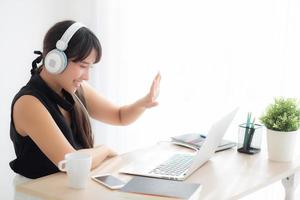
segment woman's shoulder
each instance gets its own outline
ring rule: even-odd
[[[12,106],[11,115],[11,121],[12,119],[14,125],[17,132],[24,136],[26,136],[25,126],[31,126],[35,124],[34,120],[36,119],[34,118],[44,118],[45,115],[46,117],[47,111],[43,105],[38,98],[32,95],[26,94],[24,94],[17,99]]]
[[[16,100],[15,105],[16,107],[16,105],[20,105],[27,108],[28,109],[32,108],[33,107],[35,106],[33,105],[41,104],[40,100],[34,95],[30,94],[25,94],[21,96]]]
[[[30,85],[30,81],[28,81],[28,83],[19,89],[19,90],[15,95],[13,99],[13,101],[15,101],[19,98],[24,95],[33,95],[34,92],[31,86]]]
[[[15,95],[12,101],[12,103],[11,107],[13,108],[16,102],[23,102],[25,98],[25,104],[28,100],[29,102],[33,102],[37,100],[43,102],[43,95],[37,90],[33,87],[31,86],[30,81],[27,84],[21,88]]]
[[[43,104],[41,102],[37,97],[31,94],[25,94],[21,96],[15,101],[12,112],[16,115],[27,116],[32,114],[36,114],[40,110],[44,110],[45,108]]]
[[[40,94],[29,86],[30,85],[25,85],[27,86],[22,87],[18,93],[15,96],[12,102],[11,107],[11,112],[12,116],[17,115],[26,115],[35,113],[40,110],[44,110],[45,106],[42,104],[44,104]]]

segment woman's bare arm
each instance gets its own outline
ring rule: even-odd
[[[14,106],[13,113],[13,118],[16,128],[20,135],[24,136],[28,135],[48,158],[57,166],[58,162],[64,159],[65,154],[77,151],[71,146],[71,145],[60,130],[59,128],[48,111],[44,106],[38,99],[34,97],[29,95],[25,95],[18,99]],[[95,148],[80,150],[89,153],[92,157],[92,167],[94,168],[100,164],[106,157],[115,154],[111,150],[104,146]]]

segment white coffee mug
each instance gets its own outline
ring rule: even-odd
[[[80,189],[86,188],[87,187],[87,183],[89,179],[89,173],[91,169],[92,161],[92,157],[89,155],[85,153],[79,152],[72,152],[74,153],[69,153],[65,155],[65,159],[59,162],[58,165],[59,170],[66,172],[68,176],[68,185],[73,188]]]

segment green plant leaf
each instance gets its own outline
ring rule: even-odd
[[[277,131],[287,132],[294,131],[298,130],[300,126],[300,110],[299,103],[298,99],[290,98],[285,99],[281,97],[280,98],[276,98],[274,99],[274,103],[269,105],[266,109],[264,114],[260,117],[260,121],[266,126],[266,128]]]

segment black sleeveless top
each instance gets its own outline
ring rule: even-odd
[[[14,160],[9,163],[12,170],[17,173],[28,178],[37,178],[58,172],[59,171],[55,164],[52,163],[33,141],[29,136],[22,137],[16,130],[13,120],[13,107],[18,98],[24,95],[31,95],[37,98],[45,107],[51,115],[59,128],[71,145],[76,149],[80,149],[84,148],[84,144],[78,133],[76,133],[77,128],[74,122],[75,115],[74,108],[74,101],[72,96],[67,92],[63,90],[64,98],[60,96],[48,86],[40,76],[39,74],[34,74],[26,85],[17,93],[12,102],[11,111],[10,136],[14,146],[16,157]],[[71,128],[66,122],[62,114],[59,109],[58,105],[65,110],[71,113]],[[43,135],[43,132],[39,133]]]

